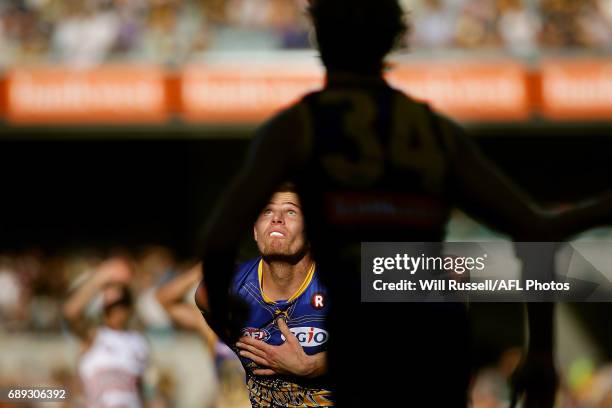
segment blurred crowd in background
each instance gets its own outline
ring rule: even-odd
[[[99,271],[106,260],[116,256],[131,260],[134,273],[130,285],[134,298],[134,316],[129,328],[142,332],[149,342],[152,352],[144,378],[144,393],[148,408],[193,407],[240,408],[248,406],[244,376],[239,360],[226,354],[208,355],[210,345],[195,332],[178,329],[156,297],[156,290],[170,280],[194,266],[194,262],[180,263],[168,248],[151,246],[139,250],[125,251],[121,249],[108,251],[90,249],[74,250],[51,256],[35,250],[0,254],[0,348],[8,353],[0,353],[0,387],[34,387],[47,386],[60,387],[67,390],[69,398],[62,407],[85,407],[82,388],[77,372],[77,363],[80,353],[79,343],[70,331],[62,315],[62,307],[69,294]],[[102,324],[103,302],[101,291],[88,305],[83,316],[95,326]],[[184,303],[193,303],[195,287],[184,296]],[[0,400],[0,408],[5,407]]]
[[[53,256],[47,256],[34,250],[12,255],[0,255],[0,330],[13,331],[27,330],[44,331],[56,331],[61,329],[61,301],[66,299],[66,295],[94,273],[98,264],[104,259],[104,253],[91,249]],[[168,248],[153,246],[131,254],[134,264],[135,272],[132,284],[136,300],[135,309],[139,324],[143,330],[158,333],[162,333],[173,330],[172,322],[154,297],[156,288],[171,279],[184,270],[194,266],[190,264],[179,264]],[[93,302],[88,314],[93,321],[101,314],[101,304]]]
[[[310,48],[312,37],[305,11],[307,0],[78,0],[71,1],[50,0],[3,0],[0,4],[0,67],[21,64],[62,63],[80,66],[92,66],[103,62],[124,61],[165,64],[170,66],[202,60],[209,51],[228,50],[280,50]],[[406,38],[409,52],[471,50],[501,52],[528,58],[542,52],[557,51],[612,52],[612,0],[402,0],[413,28]]]

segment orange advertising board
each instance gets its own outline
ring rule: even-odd
[[[530,115],[530,96],[528,86],[528,72],[524,66],[514,61],[503,61],[476,63],[447,62],[443,61],[419,62],[400,63],[388,75],[389,83],[417,99],[428,102],[435,108],[456,119],[463,120],[496,121],[521,120],[528,119]]]
[[[55,67],[21,68],[10,70],[0,80],[0,114],[13,124],[61,123],[161,123],[176,115],[190,122],[239,124],[260,122],[307,93],[322,88],[324,81],[324,71],[315,60],[286,61],[280,58],[278,63],[267,61],[219,61],[202,65],[190,65],[179,71],[167,71],[157,66],[104,66],[88,70],[75,70]],[[473,121],[526,121],[536,112],[551,120],[612,120],[612,60],[545,60],[538,69],[531,70],[515,60],[500,60],[488,62],[399,61],[386,76],[392,85],[458,120]]]
[[[183,72],[181,85],[183,117],[190,121],[200,121],[217,123],[238,122],[258,122],[267,118],[279,110],[289,105],[307,93],[321,88],[323,84],[323,71],[315,65],[259,63],[250,64],[246,63],[240,64],[217,64],[209,66],[197,65],[188,66]]]
[[[229,65],[207,66],[190,66],[183,72],[182,97],[184,115],[188,120],[212,122],[247,122],[260,121],[293,102],[306,93],[322,86],[324,74],[321,68],[291,67],[286,65],[261,64],[250,66]],[[428,101],[436,108],[458,119],[465,120],[523,120],[530,116],[527,70],[516,62],[454,64],[442,63],[403,62],[396,65],[388,76],[390,83],[418,99]]]
[[[163,69],[155,67],[123,66],[112,66],[86,70],[75,70],[53,67],[11,70],[7,73],[6,94],[6,115],[8,120],[15,123],[128,123],[161,122],[167,120],[165,73]]]
[[[559,120],[594,119],[612,120],[612,61],[602,60],[546,60],[541,64],[542,90],[542,115],[550,119]]]

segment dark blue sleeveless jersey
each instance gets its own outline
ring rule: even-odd
[[[329,82],[325,89],[305,96],[300,103],[307,113],[303,118],[305,131],[310,134],[311,152],[303,170],[295,177],[306,216],[318,222],[309,222],[310,234],[313,245],[326,244],[327,237],[334,237],[331,248],[369,241],[438,241],[442,239],[450,211],[448,193],[447,148],[442,132],[438,129],[439,121],[426,104],[416,102],[379,79],[358,81],[337,79]]]
[[[345,406],[406,406],[406,401],[419,401],[414,395],[427,395],[427,400],[436,401],[446,399],[439,391],[441,383],[449,389],[449,400],[462,401],[465,397],[456,398],[456,390],[464,394],[469,375],[467,314],[463,304],[361,303],[361,242],[438,242],[443,239],[453,200],[453,168],[463,159],[454,155],[456,142],[464,139],[462,131],[446,119],[436,114],[425,104],[416,101],[388,85],[382,78],[357,78],[337,76],[329,79],[325,89],[305,96],[295,108],[299,113],[308,153],[294,178],[301,199],[313,255],[321,265],[323,279],[328,285],[335,305],[328,321],[334,337],[329,350],[331,375]],[[354,327],[374,332],[365,344],[355,341]],[[452,404],[417,404],[413,406],[465,407],[460,401]],[[352,369],[346,367],[366,367],[367,371]],[[446,344],[451,337],[454,343],[452,348]]]
[[[297,338],[307,355],[311,355],[326,351],[329,335],[326,328],[326,318],[329,308],[327,291],[320,281],[314,263],[308,273],[306,279],[296,293],[286,300],[275,302],[265,296],[262,290],[262,259],[260,257],[241,264],[234,278],[232,291],[246,302],[250,308],[249,317],[242,329],[242,335],[258,339],[272,345],[281,345],[285,340],[276,323],[277,318],[284,317],[289,329]],[[326,385],[326,378],[308,379],[284,376],[257,376],[252,373],[259,366],[250,359],[240,357],[246,372],[251,402],[254,407],[322,407],[333,406],[331,393]]]

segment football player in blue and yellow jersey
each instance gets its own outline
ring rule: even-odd
[[[469,319],[464,304],[360,303],[360,243],[401,241],[434,242],[443,240],[451,209],[456,206],[490,227],[519,240],[559,241],[574,233],[611,220],[612,199],[556,215],[538,208],[519,188],[483,156],[475,144],[457,124],[392,87],[384,80],[385,58],[405,32],[406,26],[399,0],[312,0],[309,10],[315,29],[320,56],[327,71],[325,86],[272,118],[257,131],[247,163],[219,206],[208,231],[203,256],[206,276],[212,318],[218,327],[231,326],[234,313],[228,295],[239,237],[247,230],[276,187],[286,180],[294,181],[302,203],[312,253],[321,268],[321,278],[328,288],[330,297],[328,365],[338,407],[466,407],[470,371]],[[552,360],[552,307],[542,304],[539,319],[529,319],[531,354],[545,367],[536,381],[529,382],[528,395],[545,401],[538,406],[547,406],[554,397],[555,381]],[[280,292],[269,284],[274,273],[281,283],[284,275],[255,263],[246,266],[244,282],[250,282],[251,300],[260,304],[262,316],[283,313],[284,303],[272,304],[257,293],[258,287],[271,301],[288,300],[304,280],[295,281],[291,290]],[[256,337],[278,334],[254,331]],[[265,317],[250,316],[259,324]]]
[[[253,229],[253,234],[261,256],[240,265],[235,273],[231,293],[242,301],[248,310],[244,320],[240,321],[240,337],[235,349],[240,357],[246,372],[249,397],[253,407],[333,407],[333,401],[326,373],[326,352],[329,336],[326,325],[329,303],[327,291],[320,281],[317,267],[311,255],[310,245],[307,240],[300,200],[291,183],[285,183],[274,194],[256,219]]]
[[[325,353],[329,336],[326,327],[326,316],[329,308],[327,291],[320,281],[316,265],[312,258],[304,229],[304,221],[299,197],[288,183],[274,194],[257,219],[254,226],[254,237],[261,256],[240,266],[234,279],[232,292],[248,304],[249,315],[241,331],[243,337],[237,344],[247,376],[247,384],[252,405],[256,407],[325,407],[334,406],[325,374]]]

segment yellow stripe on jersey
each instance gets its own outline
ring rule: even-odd
[[[315,269],[315,263],[313,262],[309,270],[305,279],[302,284],[298,289],[295,294],[291,296],[288,300],[288,302],[290,302],[296,299],[307,289],[311,282],[314,275]]]
[[[305,292],[312,280],[316,267],[315,263],[313,262],[304,280],[298,290],[286,301],[290,302],[298,298],[301,294]],[[263,300],[267,303],[277,303],[271,299],[264,293],[262,284],[263,280],[263,259],[259,261],[258,270],[258,275],[259,287]]]

